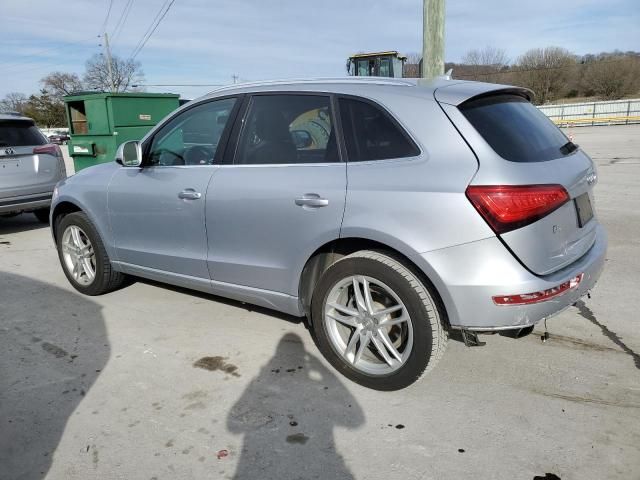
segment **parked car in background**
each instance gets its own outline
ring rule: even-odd
[[[66,145],[67,143],[70,139],[70,137],[68,133],[64,131],[58,131],[48,136],[49,142],[53,144],[60,145]]]
[[[0,218],[15,215],[24,212],[33,212],[40,221],[49,222],[49,209],[54,188],[57,182],[67,177],[63,157],[59,147],[50,143],[35,125],[32,119],[15,114],[0,114]]]
[[[395,79],[340,79],[248,84],[221,89],[181,107],[139,141],[121,144],[114,162],[85,169],[58,185],[52,205],[52,227],[62,268],[72,285],[83,294],[98,295],[120,287],[128,274],[200,290],[308,318],[319,348],[336,369],[360,384],[382,391],[404,388],[432,369],[443,354],[450,329],[458,329],[471,345],[478,332],[530,332],[534,324],[572,305],[595,285],[604,263],[607,240],[591,208],[596,177],[593,161],[530,103],[531,92],[522,88],[482,83],[439,80],[429,83]]]

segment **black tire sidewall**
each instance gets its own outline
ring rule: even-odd
[[[425,370],[431,357],[433,346],[433,335],[430,318],[434,313],[429,313],[418,293],[404,276],[389,266],[379,261],[364,257],[355,257],[344,259],[331,266],[320,279],[314,291],[311,310],[313,332],[319,347],[329,362],[340,372],[348,378],[364,386],[378,390],[398,390],[415,382]],[[394,291],[402,300],[411,318],[413,327],[413,348],[408,360],[400,369],[386,375],[374,376],[357,370],[346,362],[335,350],[328,336],[323,311],[327,296],[335,284],[344,278],[352,275],[365,275],[381,281]],[[433,309],[437,308],[436,304],[432,301]]]
[[[106,288],[105,262],[109,261],[105,250],[99,235],[91,222],[85,214],[81,212],[77,212],[64,216],[56,227],[56,244],[59,258],[64,274],[75,289],[86,295],[96,295],[102,293]],[[82,285],[78,283],[67,269],[62,252],[62,238],[65,231],[70,225],[75,225],[82,229],[91,242],[96,258],[96,274],[93,282],[88,285]]]

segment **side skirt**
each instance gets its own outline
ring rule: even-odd
[[[304,316],[298,297],[293,296],[282,293],[240,285],[221,282],[164,271],[123,262],[113,261],[113,266],[124,273],[182,287],[200,291],[275,310],[295,316]]]

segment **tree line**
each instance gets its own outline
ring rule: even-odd
[[[469,50],[459,63],[446,62],[445,70],[453,69],[452,78],[523,86],[535,91],[535,104],[544,104],[567,98],[586,97],[608,100],[619,99],[640,93],[640,52],[631,51],[623,52],[618,51],[578,56],[564,48],[552,47],[530,49],[512,62],[507,56],[505,50],[494,47]],[[86,62],[85,71],[82,77],[74,73],[52,72],[40,80],[41,88],[39,92],[28,96],[19,92],[10,93],[0,100],[0,111],[15,111],[32,118],[42,127],[58,127],[66,125],[63,96],[82,91],[109,91],[122,92],[140,90],[134,86],[144,81],[144,75],[139,62],[114,56],[112,62],[111,75],[104,55],[96,54]],[[419,77],[420,55],[410,53],[404,71],[404,77]]]
[[[110,70],[104,55],[96,54],[86,61],[84,74],[81,78],[78,74],[55,71],[47,75],[40,80],[41,87],[38,93],[27,96],[23,93],[13,92],[6,95],[4,99],[0,100],[0,112],[5,111],[16,112],[34,119],[37,125],[47,128],[67,126],[63,98],[68,95],[85,91],[94,91],[101,92],[106,91],[123,92],[141,90],[134,85],[144,81],[144,76],[140,62],[113,56]]]
[[[567,98],[586,97],[594,97],[601,100],[612,100],[619,99],[640,93],[640,52],[630,51],[624,52],[618,51],[578,56],[563,47],[552,47],[530,49],[511,63],[504,49],[493,47],[471,50],[465,54],[460,63],[446,62],[445,70],[453,69],[452,77],[456,79],[471,80],[522,86],[535,91],[535,104],[544,104]],[[421,56],[411,53],[405,66],[405,76],[419,76],[419,70],[417,66]]]

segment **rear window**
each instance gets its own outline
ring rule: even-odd
[[[567,137],[541,112],[527,100],[517,95],[497,95],[473,100],[462,105],[460,109],[465,116],[496,153],[506,160],[517,162],[540,162],[559,158],[571,153],[576,147],[568,141]]]
[[[7,121],[0,121],[0,147],[10,147],[42,145],[47,143],[47,140],[44,136],[32,122],[24,120],[11,120]]]

